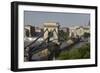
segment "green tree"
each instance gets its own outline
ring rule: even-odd
[[[84,38],[90,37],[90,33],[85,32],[83,36],[86,37]]]
[[[68,33],[63,31],[64,30],[59,30],[59,36],[60,40],[64,41],[68,40]]]
[[[58,55],[57,59],[63,60],[70,59],[85,59],[90,58],[90,44],[86,44],[84,45],[79,48],[73,48],[70,50],[63,51]]]

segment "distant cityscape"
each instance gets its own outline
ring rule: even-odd
[[[60,31],[64,32],[70,35],[68,36],[71,37],[75,38],[80,37],[84,35],[84,33],[90,33],[90,25],[89,24],[86,26],[87,25],[83,26],[77,26],[67,27],[63,27],[59,28],[59,32]],[[26,38],[31,37],[29,38],[33,37],[31,38],[35,37],[34,38],[42,34],[41,38],[42,37],[43,38],[44,33],[43,35],[44,29],[44,27],[39,27],[35,26],[37,27],[30,25],[25,25],[24,28],[24,37],[28,37]],[[55,22],[54,22],[53,24],[59,24]],[[59,26],[61,26],[60,24]],[[48,21],[48,23],[49,23],[49,22]]]
[[[56,59],[61,60],[59,59],[63,60],[62,52],[64,55],[64,51],[62,50],[65,50],[69,48],[71,47],[69,46],[75,46],[76,44],[76,48],[80,48],[82,46],[90,43],[90,23],[85,26],[81,26],[65,27],[61,27],[61,24],[57,22],[45,22],[44,24],[43,22],[43,27],[38,26],[37,28],[37,26],[27,25],[24,26],[24,61],[35,61],[54,60],[58,60]],[[86,58],[90,58],[89,54],[87,57],[86,55]],[[87,53],[90,54],[90,51]],[[74,58],[77,59],[78,59],[78,57]],[[88,47],[89,49],[91,48],[89,47]],[[67,59],[67,58],[68,57],[64,58]],[[73,57],[72,59],[74,59]]]

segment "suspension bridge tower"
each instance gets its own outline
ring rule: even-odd
[[[58,44],[59,42],[59,34],[58,36],[59,26],[60,26],[59,23],[55,22],[47,22],[45,23],[44,24],[44,31],[45,31],[44,35],[44,39],[48,38],[50,35],[50,41],[51,39],[54,43]]]

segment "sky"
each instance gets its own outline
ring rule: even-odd
[[[24,24],[27,25],[32,25],[38,27],[36,26],[41,26],[39,27],[43,26],[43,23],[46,22],[58,22],[59,23],[61,27],[65,27],[76,26],[84,26],[88,25],[90,18],[90,14],[76,13],[68,13],[54,12],[46,12],[32,11],[24,11]]]

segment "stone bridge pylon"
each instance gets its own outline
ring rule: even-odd
[[[52,36],[50,37],[50,40],[53,40],[53,42],[58,44],[59,43],[59,34],[58,33],[59,32],[59,27],[60,27],[59,23],[56,23],[56,22],[46,22],[46,23],[44,23],[44,31],[46,31],[46,32],[44,33],[44,39],[46,39],[48,36]],[[46,30],[47,30],[47,31]]]

